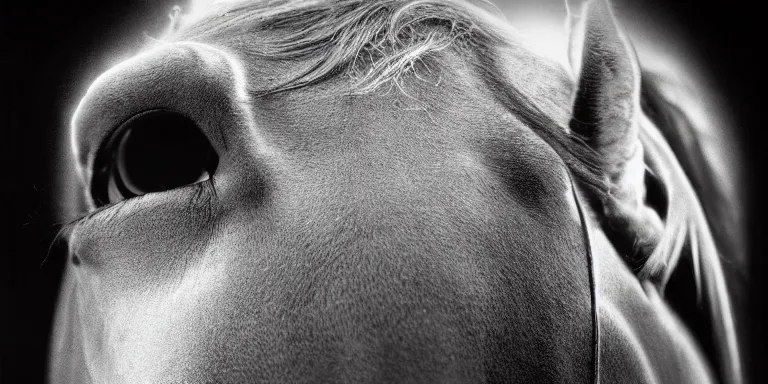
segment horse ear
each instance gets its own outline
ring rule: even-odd
[[[596,202],[596,210],[603,230],[629,264],[639,268],[638,277],[662,292],[687,244],[698,296],[703,285],[705,295],[704,300],[710,311],[709,322],[721,374],[725,382],[740,384],[742,372],[730,303],[717,248],[696,193],[672,150],[659,130],[644,116],[640,106],[640,69],[633,47],[619,27],[606,0],[588,0],[580,16],[571,22],[571,59],[576,79],[576,84],[570,128],[573,134],[582,138],[595,153],[608,181],[609,191]],[[652,205],[646,197],[651,186],[656,201]],[[663,222],[654,207],[663,213]],[[662,203],[657,200],[663,194]],[[652,174],[646,174],[648,168]]]
[[[572,62],[577,64],[575,73],[577,86],[574,98],[570,129],[584,140],[597,154],[608,180],[610,189],[602,203],[604,227],[615,229],[614,238],[632,248],[631,253],[646,257],[651,254],[662,233],[662,223],[658,213],[646,203],[644,148],[640,138],[640,71],[634,49],[617,24],[606,0],[592,0],[584,5],[580,21],[581,27],[572,30],[571,43],[572,50],[580,46],[580,59],[574,52]]]

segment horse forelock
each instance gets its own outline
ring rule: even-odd
[[[447,0],[420,0],[410,1],[394,0],[375,2],[355,0],[327,1],[260,1],[228,3],[216,5],[203,12],[203,16],[192,16],[187,24],[168,39],[204,38],[258,34],[261,38],[250,40],[247,49],[249,54],[279,61],[310,60],[308,68],[284,82],[262,92],[275,93],[317,83],[339,74],[346,74],[356,79],[358,91],[365,93],[370,92],[386,83],[395,82],[429,58],[430,54],[452,47],[461,47],[478,43],[477,35],[501,37],[501,33],[490,28],[491,15],[473,4]]]

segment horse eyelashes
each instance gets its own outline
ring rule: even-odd
[[[216,170],[218,163],[218,157],[207,138],[192,120],[179,113],[166,110],[153,110],[137,115],[130,119],[117,130],[115,135],[100,152],[95,165],[96,172],[92,184],[92,197],[96,207],[149,193],[160,192],[207,180]]]

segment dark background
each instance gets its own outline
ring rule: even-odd
[[[0,124],[1,166],[0,182],[2,214],[0,266],[0,383],[38,383],[44,380],[48,336],[66,245],[52,243],[65,209],[56,203],[56,178],[64,169],[60,155],[61,131],[66,128],[73,105],[85,90],[84,86],[111,63],[104,57],[128,52],[114,49],[115,44],[125,47],[141,45],[142,32],[156,36],[173,4],[183,2],[139,0],[115,2],[102,1],[4,1],[0,6]],[[766,333],[761,325],[768,324],[762,293],[767,275],[761,221],[765,206],[759,199],[766,193],[758,181],[765,173],[759,156],[765,145],[764,121],[761,117],[758,102],[762,101],[764,60],[759,58],[766,46],[763,17],[755,2],[739,1],[720,2],[696,0],[645,1],[651,6],[662,9],[670,19],[679,23],[687,40],[697,42],[696,48],[713,76],[712,82],[735,113],[736,133],[743,142],[749,166],[743,178],[748,184],[749,254],[753,263],[749,271],[753,275],[751,321],[753,383],[768,382],[765,370]]]

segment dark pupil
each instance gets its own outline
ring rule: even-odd
[[[193,122],[184,116],[170,112],[154,112],[136,119],[127,129],[119,144],[115,164],[121,189],[127,189],[128,195],[161,191],[193,183],[206,171],[212,173],[216,163],[215,155],[207,139]]]

